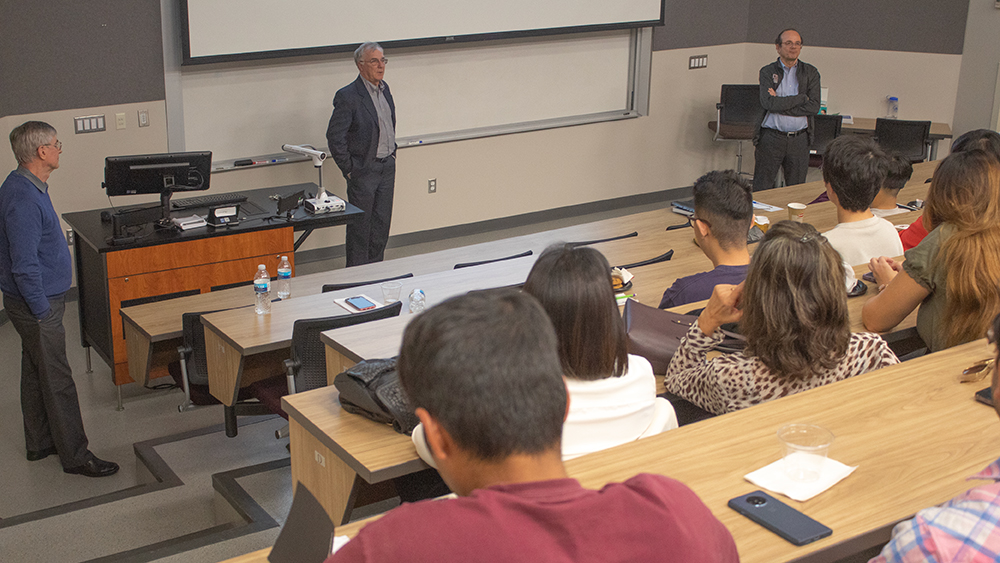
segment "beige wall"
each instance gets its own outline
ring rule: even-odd
[[[403,234],[685,186],[708,170],[735,167],[735,143],[714,143],[706,122],[713,120],[721,83],[755,83],[758,69],[775,56],[771,45],[738,44],[653,52],[649,117],[401,149],[399,155],[392,234]],[[961,56],[811,47],[803,50],[803,59],[818,66],[830,91],[830,110],[866,117],[879,116],[887,93],[901,97],[900,116],[950,123],[954,114]],[[27,118],[41,118],[56,126],[65,145],[61,169],[52,177],[53,201],[60,213],[108,206],[100,186],[105,155],[162,152],[166,147],[163,101],[0,119],[0,126],[6,131]],[[214,174],[211,191],[227,191],[315,181],[318,175],[310,163],[297,163]],[[129,119],[127,130],[73,136],[72,116],[101,112],[107,114],[113,127],[115,112],[125,112]],[[302,250],[343,244],[343,228],[329,228],[315,232]],[[345,196],[345,182],[331,161],[324,167],[326,187],[338,195]],[[709,68],[687,71],[688,56],[708,53]],[[141,129],[135,127],[135,110],[148,107],[153,126]],[[744,170],[753,170],[752,147],[746,143]],[[10,151],[0,151],[0,166],[13,167]],[[427,179],[438,179],[438,194],[427,194]]]

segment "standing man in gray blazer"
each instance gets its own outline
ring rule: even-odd
[[[331,154],[347,181],[347,193],[349,202],[366,212],[357,222],[347,225],[346,240],[347,267],[382,261],[390,230],[396,163],[395,123],[396,119],[394,102],[388,86],[383,79],[387,60],[380,45],[371,41],[359,46],[353,55],[360,74],[355,81],[337,91],[333,101],[334,108],[326,135]]]

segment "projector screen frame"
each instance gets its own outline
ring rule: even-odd
[[[610,24],[601,24],[473,34],[444,36],[378,42],[387,49],[457,44],[515,38],[524,38],[581,33],[645,28],[663,25],[665,17],[665,7],[661,1],[659,19]],[[191,57],[188,0],[180,0],[180,16],[182,57],[181,66],[201,65],[227,62],[248,61],[298,57],[311,55],[353,52],[359,43],[353,43],[301,48],[249,52]]]

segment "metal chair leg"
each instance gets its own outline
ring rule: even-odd
[[[123,411],[124,409],[121,390],[121,385],[115,385],[116,389],[117,397],[117,404],[116,411]]]
[[[93,374],[92,366],[91,355],[91,346],[87,346],[85,348],[86,370],[86,374]]]

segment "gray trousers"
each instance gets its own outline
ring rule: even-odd
[[[771,129],[762,128],[758,142],[755,149],[755,164],[753,186],[754,192],[774,187],[779,167],[783,169],[786,185],[794,185],[804,183],[807,175],[809,160],[809,149],[808,136],[805,131],[793,137],[789,137],[785,134]]]
[[[396,161],[395,156],[389,156],[386,162],[374,162],[364,169],[355,171],[347,182],[347,193],[349,202],[365,212],[360,219],[346,226],[346,263],[347,267],[382,261],[389,234],[393,202]]]
[[[51,313],[43,320],[36,319],[26,302],[5,295],[3,301],[5,309],[22,342],[21,385],[21,401],[26,449],[30,451],[39,451],[55,446],[64,469],[86,464],[93,457],[88,448],[88,440],[84,430],[76,388],[66,354],[65,330],[62,323],[65,306],[64,298],[49,299]]]

